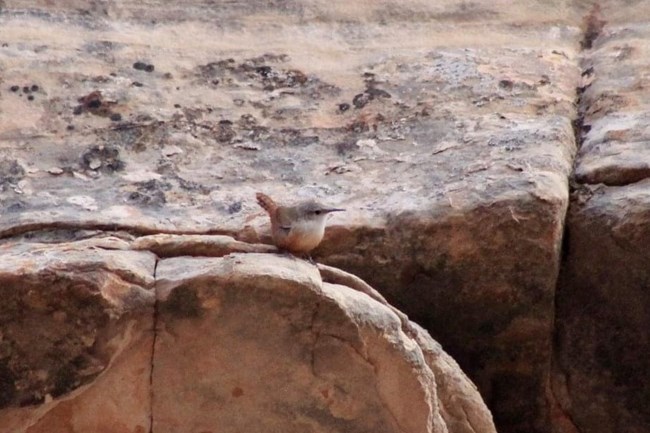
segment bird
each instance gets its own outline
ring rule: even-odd
[[[270,218],[273,242],[280,250],[295,254],[307,254],[319,245],[323,238],[327,216],[333,212],[345,211],[345,209],[329,207],[324,205],[313,199],[304,201],[292,206],[280,206],[268,195],[258,192],[256,196],[257,202],[268,214]]]

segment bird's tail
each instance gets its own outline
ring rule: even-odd
[[[259,205],[270,215],[274,215],[278,207],[276,203],[268,196],[262,193],[256,193],[256,198]]]

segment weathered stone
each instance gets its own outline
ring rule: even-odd
[[[266,219],[253,200],[258,189],[285,201],[317,196],[349,210],[331,219],[332,228],[318,253],[318,259],[355,272],[430,331],[478,384],[503,432],[548,432],[560,405],[549,387],[555,285],[569,178],[575,152],[573,124],[579,138],[588,128],[574,175],[579,182],[626,185],[648,176],[645,148],[645,39],[643,1],[629,9],[605,0],[602,18],[595,15],[580,28],[589,5],[578,2],[424,2],[420,0],[366,2],[311,0],[281,2],[231,1],[208,8],[203,1],[133,3],[120,1],[80,9],[77,2],[4,2],[1,15],[0,164],[0,237],[27,240],[43,231],[90,230],[129,232],[121,241],[108,241],[116,256],[130,247],[151,248],[162,255],[191,254],[218,255],[237,244],[141,237],[165,234],[218,234],[256,243],[264,237]],[[595,81],[578,47],[594,51]],[[635,24],[608,34],[613,19],[628,23],[633,12]],[[576,88],[583,90],[580,116],[575,116]]]
[[[403,334],[400,320],[392,311],[364,294],[345,286],[322,283],[318,269],[305,261],[266,254],[237,254],[218,259],[198,258],[177,258],[161,260],[157,273],[158,315],[161,326],[156,339],[153,398],[154,431],[208,431],[219,425],[220,431],[355,432],[444,432],[495,431],[489,412],[482,402],[476,389],[422,329],[418,330],[417,341]],[[178,395],[183,395],[183,404],[179,406]]]
[[[178,235],[160,234],[140,237],[133,241],[132,246],[133,250],[144,250],[153,252],[159,257],[192,256],[220,257],[235,252],[278,252],[274,246],[262,244],[251,244],[235,240],[234,238],[227,236],[211,235]]]
[[[633,26],[626,22],[631,17],[612,2],[601,13],[607,22],[594,40],[592,49],[584,54],[583,65],[586,82],[579,109],[583,113],[581,134],[583,143],[576,161],[575,181],[567,222],[567,240],[556,302],[557,348],[553,385],[559,404],[576,431],[595,433],[621,431],[638,433],[647,432],[650,424],[650,341],[647,336],[650,325],[650,294],[647,289],[650,278],[648,247],[650,240],[650,138],[647,115],[650,104],[646,73],[650,51],[647,41],[650,32],[646,21]]]
[[[149,252],[101,249],[108,241],[100,239],[93,244],[91,240],[58,244],[6,243],[0,246],[0,388],[0,430],[10,432],[48,432],[65,433],[81,431],[149,431],[149,388],[151,357],[154,295],[153,291],[155,256]]]
[[[650,423],[650,367],[648,331],[650,327],[650,294],[648,290],[650,271],[647,246],[650,241],[650,181],[645,181],[619,188],[599,188],[581,199],[577,192],[568,219],[568,239],[565,263],[557,299],[558,366],[554,383],[563,399],[561,403],[579,430],[597,433],[620,431],[644,433]]]
[[[643,27],[632,29],[615,25],[604,27],[602,35],[595,41],[595,45],[582,62],[585,69],[583,73],[584,88],[581,104],[583,113],[582,126],[582,145],[577,158],[575,177],[581,183],[619,186],[634,183],[650,177],[650,133],[648,109],[650,103],[647,88],[650,83],[643,73],[647,68],[650,49],[646,41],[650,34],[650,29]]]

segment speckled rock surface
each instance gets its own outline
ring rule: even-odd
[[[68,242],[65,233],[86,230],[121,235],[102,249],[152,251],[163,257],[190,254],[219,256],[225,251],[273,251],[263,246],[244,246],[269,241],[267,218],[252,198],[259,189],[285,203],[314,196],[348,210],[332,217],[325,241],[314,254],[318,260],[358,274],[433,335],[478,385],[502,432],[544,432],[587,428],[589,414],[579,388],[564,388],[562,368],[591,364],[561,348],[551,386],[556,286],[571,176],[578,191],[571,204],[568,232],[600,220],[588,236],[606,235],[609,222],[633,217],[644,207],[619,207],[616,203],[643,203],[643,181],[648,175],[645,117],[646,1],[632,2],[628,8],[604,1],[600,17],[584,2],[430,2],[421,0],[362,2],[309,0],[280,2],[247,1],[170,3],[161,1],[93,3],[6,0],[0,14],[0,239],[22,243],[41,233],[60,233],[60,242]],[[570,299],[571,287],[584,287],[578,269],[588,269],[579,248],[566,251],[558,324],[568,341],[579,337],[565,321],[579,307]],[[603,216],[583,201],[596,189]],[[620,393],[602,393],[616,407],[627,406]],[[633,248],[628,263],[641,263],[645,256]],[[605,364],[595,364],[594,371],[607,371]]]

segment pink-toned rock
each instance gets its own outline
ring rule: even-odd
[[[106,250],[100,246],[125,246],[117,240],[98,239],[57,244],[33,243],[6,243],[0,246],[0,388],[0,432],[61,433],[90,431],[101,432],[149,432],[149,388],[151,359],[154,295],[153,291],[155,256],[149,252]]]
[[[254,244],[238,241],[229,236],[217,235],[183,235],[159,234],[139,237],[132,242],[131,247],[135,250],[144,250],[153,252],[159,257],[192,256],[220,257],[235,252],[278,252],[274,246],[262,244]]]
[[[364,294],[344,286],[322,282],[318,269],[304,261],[265,254],[237,254],[218,259],[180,258],[162,260],[158,265],[157,282],[159,329],[156,341],[153,380],[153,406],[154,432],[218,431],[355,432],[494,432],[492,420],[476,389],[421,328],[415,341],[403,333],[401,321],[390,309]]]

